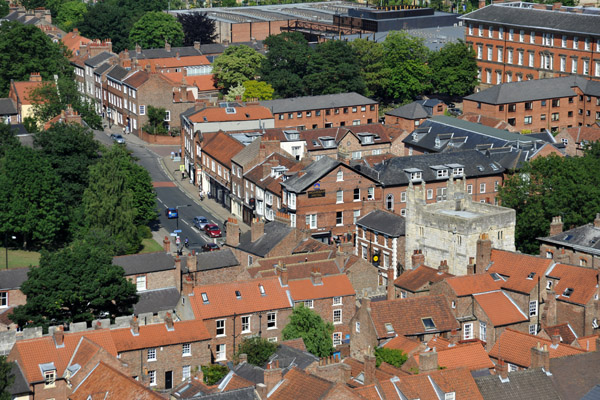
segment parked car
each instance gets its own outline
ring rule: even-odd
[[[197,216],[193,218],[193,225],[200,230],[204,230],[205,226],[210,223],[209,222],[207,218],[203,216]]]
[[[222,236],[222,234],[220,228],[215,224],[207,224],[204,229],[207,235],[211,238],[217,238]]]
[[[457,108],[449,108],[448,111],[451,115],[458,116],[462,115],[463,114],[462,110],[461,110]]]
[[[220,248],[217,244],[213,243],[208,243],[203,246],[202,247],[202,251],[205,252],[215,251],[220,250]]]
[[[120,144],[124,144],[125,142],[125,140],[121,134],[111,134],[111,139],[117,143]]]
[[[168,219],[173,219],[178,218],[178,212],[177,208],[166,208],[165,211],[165,215],[166,215]]]

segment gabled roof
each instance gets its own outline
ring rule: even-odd
[[[540,400],[560,400],[561,398],[553,386],[551,378],[540,368],[531,369],[509,372],[507,380],[503,380],[497,375],[493,375],[483,376],[475,378],[477,386],[484,399],[489,400],[504,400],[508,399],[521,400],[529,400],[533,399]]]
[[[531,349],[539,344],[542,346],[546,345],[551,359],[570,355],[583,353],[586,351],[566,344],[559,344],[555,347],[552,346],[552,342],[539,336],[531,335],[514,330],[510,328],[506,328],[498,339],[489,353],[490,357],[497,359],[502,359],[509,363],[523,367],[529,367],[531,364]]]
[[[404,236],[405,232],[405,217],[382,210],[374,210],[357,220],[356,225],[393,237],[397,237]]]
[[[337,275],[344,271],[343,266],[338,266],[335,259],[329,259],[325,260],[320,260],[303,262],[299,262],[292,264],[286,264],[289,280],[299,280],[308,278],[311,276],[311,272],[316,268],[318,268],[321,274],[325,276]],[[274,276],[278,275],[275,266],[268,265],[267,263],[261,263],[262,260],[259,260],[260,266],[247,269],[249,273],[252,277],[262,276],[260,277]]]
[[[600,140],[600,129],[596,126],[588,127],[580,126],[578,127],[566,128],[560,131],[562,132],[566,132],[573,138],[574,138],[576,143],[590,142],[594,142]]]
[[[275,352],[262,367],[267,368],[268,364],[274,361],[278,363],[279,368],[288,369],[295,367],[299,368],[300,370],[304,370],[315,363],[319,361],[319,358],[306,351],[306,349],[302,350],[288,345],[289,341],[282,343]],[[300,339],[302,345],[304,345],[303,339]]]
[[[32,91],[39,87],[49,84],[54,84],[50,81],[22,81],[20,82],[14,81],[11,86],[11,90],[14,86],[14,90],[17,97],[22,105],[32,105],[31,100],[29,96]]]
[[[202,144],[202,151],[209,155],[220,163],[228,168],[231,166],[231,159],[240,151],[244,148],[243,144],[221,131],[204,134],[204,140]]]
[[[16,362],[11,362],[11,368],[10,375],[14,376],[14,380],[12,384],[6,389],[11,395],[15,396],[15,398],[19,398],[19,395],[28,394],[30,393],[30,388],[28,383],[18,362],[14,361]]]
[[[65,34],[61,39],[62,43],[69,49],[74,53],[79,50],[81,45],[89,44],[92,40],[80,35],[78,31],[73,31]]]
[[[454,275],[445,272],[441,272],[438,270],[424,265],[420,265],[415,269],[406,271],[402,274],[394,281],[394,285],[412,292],[417,292],[426,285],[444,280],[444,279],[453,277]]]
[[[438,354],[438,365],[443,368],[451,369],[464,367],[469,369],[471,371],[494,368],[494,364],[487,354],[483,346],[480,342],[474,342],[446,348],[436,349]],[[414,358],[418,366],[419,358],[419,354],[414,354]]]
[[[276,386],[268,397],[272,400],[288,400],[297,399],[299,393],[302,393],[302,398],[308,400],[313,400],[321,399],[331,388],[334,384],[324,379],[307,373],[297,368],[292,368],[285,376],[282,382]]]
[[[221,284],[198,286],[194,288],[194,296],[189,297],[194,313],[198,319],[211,319],[233,315],[234,313],[238,315],[257,312],[289,308],[293,306],[289,293],[281,286],[278,278],[265,278],[259,279]],[[264,290],[264,296],[261,292],[261,286]],[[203,296],[207,301],[203,302]],[[238,297],[236,291],[240,293]]]
[[[537,238],[542,242],[553,243],[566,248],[570,248],[589,253],[600,255],[600,228],[595,227],[593,222],[560,233],[552,236],[547,237]]]
[[[267,156],[267,158],[255,165],[249,170],[244,173],[243,177],[260,187],[264,189],[269,189],[272,184],[276,182],[275,188],[276,192],[279,192],[281,187],[279,183],[281,180],[271,176],[271,170],[264,171],[263,167],[269,167],[265,164],[269,164],[273,167],[278,166],[284,167],[288,170],[298,162],[285,155],[276,152]],[[231,161],[238,162],[235,158]]]
[[[169,254],[163,251],[158,252],[118,256],[113,257],[112,263],[122,267],[126,276],[168,270],[175,270],[175,263],[173,257]]]
[[[597,340],[600,336],[600,335],[596,334],[596,335],[587,336],[578,338],[576,339],[577,343],[581,349],[588,351],[592,351],[590,352],[596,351],[597,347],[596,346]]]
[[[483,22],[498,25],[502,25],[529,28],[537,30],[553,31],[563,33],[576,33],[600,35],[600,16],[585,12],[585,9],[580,8],[584,13],[579,13],[560,11],[533,9],[531,3],[522,3],[517,2],[504,5],[490,5],[464,15],[458,18],[468,22],[472,21],[476,23]]]
[[[294,301],[311,300],[355,295],[354,289],[347,275],[345,274],[340,274],[338,275],[334,275],[322,276],[322,283],[314,285],[311,279],[290,280],[288,283],[291,295]]]
[[[4,269],[0,271],[0,290],[19,289],[24,281],[26,281],[29,270],[29,268],[14,268],[6,270]]]
[[[458,297],[471,295],[477,293],[481,293],[493,291],[500,289],[501,285],[501,281],[496,281],[487,273],[485,274],[467,275],[448,278],[446,282],[454,291]]]
[[[397,334],[408,336],[413,336],[428,333],[434,333],[445,332],[460,328],[444,296],[438,295],[430,295],[432,296],[402,299],[397,299],[375,302],[371,302],[371,315],[377,334],[378,338],[393,337]],[[431,318],[435,326],[435,329],[427,329],[423,322],[422,318]],[[389,332],[386,328],[386,324],[391,324],[394,332]]]
[[[407,119],[414,120],[427,118],[431,116],[430,112],[419,102],[412,102],[387,112],[384,114]]]
[[[194,46],[187,46],[185,47],[171,47],[170,51],[165,48],[141,49],[138,53],[137,49],[129,50],[128,52],[128,56],[133,59],[134,58],[138,60],[149,60],[162,59],[166,60],[171,59],[175,59],[178,53],[180,58],[195,57],[204,57],[201,51],[196,49]]]
[[[232,157],[232,161],[244,168],[250,163],[254,161],[258,156],[260,151],[262,139],[259,137],[253,140],[234,156]]]
[[[520,322],[524,322],[529,320],[528,316],[524,313],[512,299],[503,291],[498,290],[493,292],[478,294],[474,294],[474,298],[475,300],[489,318],[494,327],[515,324]]]
[[[150,79],[150,73],[149,75],[146,71],[136,70],[131,73],[127,78],[123,80],[123,83],[134,88],[138,88],[143,84]]]
[[[131,328],[112,329],[110,332],[116,348],[118,352],[132,351],[139,349],[150,348],[178,344],[189,343],[209,340],[211,337],[202,320],[189,320],[185,321],[173,322],[173,328],[171,331],[165,323],[146,325],[139,326],[139,335],[134,335]]]
[[[361,386],[363,385],[358,378],[361,373],[364,377],[365,369],[365,363],[358,360],[358,359],[351,357],[347,357],[343,359],[342,363],[350,366],[351,368],[350,374],[351,378],[349,382],[346,382],[351,386]],[[380,368],[375,368],[375,378],[380,381],[391,379],[394,375],[387,372]],[[401,369],[399,372],[402,373]]]
[[[560,341],[569,344],[574,344],[575,340],[578,339],[577,335],[572,328],[569,323],[564,323],[559,325],[543,327],[544,332],[551,338],[552,336],[556,335],[560,336]],[[584,346],[579,346],[585,350],[590,351],[590,349],[586,349]],[[595,336],[593,339],[595,346]]]
[[[558,264],[554,264],[545,276],[560,279],[553,288],[556,293],[557,300],[583,305],[587,304],[591,300],[597,292],[598,276],[598,271],[590,268],[586,268],[572,265]],[[569,291],[566,289],[572,289]]]
[[[128,70],[118,65],[111,69],[111,71],[106,76],[116,81],[122,81],[131,71]]]
[[[399,335],[394,338],[388,341],[383,347],[393,349],[402,350],[406,354],[410,354],[415,351],[419,349],[422,345],[422,343],[418,341],[410,339],[401,335]]]
[[[349,93],[333,94],[326,95],[312,96],[296,97],[292,98],[261,101],[260,104],[271,109],[273,113],[281,113],[301,111],[355,106],[377,104],[377,102],[354,92]]]
[[[553,262],[553,260],[525,254],[496,249],[492,249],[491,259],[492,263],[487,270],[488,273],[496,273],[508,278],[505,282],[501,282],[502,288],[523,293],[529,294],[538,283],[538,279],[543,276]],[[529,277],[531,273],[535,273],[531,279]]]
[[[302,170],[302,172],[281,183],[282,186],[289,191],[299,193],[305,190],[312,185],[312,184],[326,175],[334,169],[344,163],[327,156],[325,156],[320,159],[311,163]]]
[[[294,228],[292,228],[286,224],[276,221],[265,223],[264,228],[264,234],[257,240],[253,242],[251,240],[251,231],[248,231],[242,234],[240,238],[240,242],[237,248],[243,251],[262,257],[268,255],[271,250],[290,235]]]
[[[233,252],[230,248],[223,248],[216,251],[204,252],[198,253],[196,256],[197,270],[202,271],[231,267],[241,265]]]

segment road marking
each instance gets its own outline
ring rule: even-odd
[[[176,187],[175,183],[168,181],[159,182],[161,181],[154,181],[156,182],[152,182],[153,187],[157,188],[158,187]]]
[[[190,226],[190,223],[186,222],[188,221],[182,220],[182,222],[189,226]]]

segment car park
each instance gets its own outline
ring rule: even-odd
[[[193,224],[196,228],[200,230],[204,230],[205,226],[210,223],[209,222],[207,218],[203,216],[197,216],[193,218]]]
[[[204,229],[207,235],[211,238],[217,238],[222,236],[221,230],[219,229],[218,225],[214,224],[207,224]]]
[[[178,212],[177,208],[166,208],[165,211],[165,215],[166,215],[168,219],[173,219],[178,218]]]
[[[202,246],[202,251],[205,252],[215,251],[220,250],[220,248],[217,244],[213,243],[208,243]]]

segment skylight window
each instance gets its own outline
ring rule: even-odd
[[[492,277],[494,281],[498,281],[502,279],[501,278],[499,274],[495,273],[491,273],[491,277]]]
[[[386,323],[385,325],[386,331],[388,334],[392,334],[394,333],[394,329],[391,323]]]
[[[204,293],[201,293],[202,300],[204,304],[208,304],[209,302],[208,298],[207,293],[203,292]]]
[[[267,295],[266,294],[264,287],[262,284],[260,284],[258,285],[260,293],[263,296]]]
[[[527,278],[529,280],[533,280],[534,276],[535,276],[535,272],[531,272],[531,274],[530,272]]]
[[[241,292],[238,290],[236,290],[235,293],[237,299],[241,299]]]
[[[564,292],[563,291],[563,296],[566,297],[570,297],[574,290],[573,288],[566,288]]]
[[[422,318],[422,322],[424,326],[426,331],[432,330],[436,330],[437,329],[434,322],[432,318],[428,317],[426,318]]]

